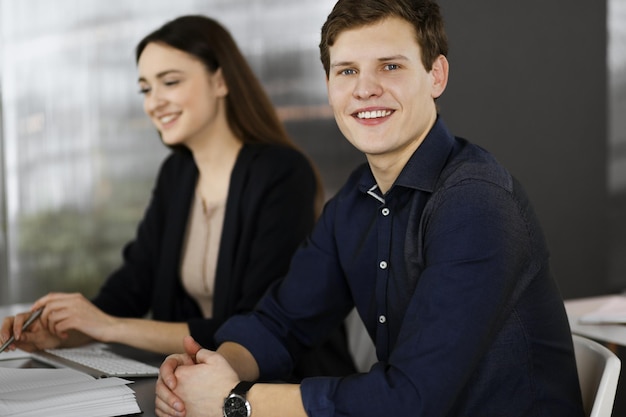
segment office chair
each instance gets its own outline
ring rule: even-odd
[[[596,341],[577,335],[572,334],[579,380],[585,413],[589,417],[611,417],[621,366],[621,360],[611,351]]]
[[[351,353],[356,367],[359,372],[368,372],[372,365],[377,362],[375,347],[371,339],[368,334],[366,329],[355,309],[353,310],[346,319],[346,327],[350,352]]]

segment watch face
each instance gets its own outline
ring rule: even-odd
[[[242,397],[236,394],[232,394],[227,398],[225,399],[224,406],[224,417],[249,417],[250,415],[249,403]]]

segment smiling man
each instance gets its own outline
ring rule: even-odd
[[[289,274],[264,297],[253,314],[231,318],[217,333],[218,351],[203,350],[190,337],[185,340],[187,355],[172,355],[163,363],[157,386],[156,413],[160,416],[376,416],[552,416],[577,417],[583,414],[570,331],[559,291],[551,275],[548,250],[538,221],[519,183],[486,151],[450,133],[438,113],[435,100],[444,92],[448,80],[447,41],[439,8],[435,2],[414,0],[339,0],[322,28],[321,59],[326,71],[329,101],[344,137],[367,156],[367,163],[356,169],[336,196],[329,201],[312,235],[294,256]],[[378,362],[367,372],[342,378],[322,377],[304,379],[300,385],[259,383],[285,376],[302,349],[317,343],[355,307],[376,346]]]

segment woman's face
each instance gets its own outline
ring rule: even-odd
[[[149,43],[142,52],[138,61],[139,83],[140,90],[144,97],[144,109],[161,135],[163,142],[168,145],[184,145],[193,149],[194,145],[202,143],[219,129],[226,125],[225,107],[224,98],[228,92],[220,70],[211,74],[200,60],[185,52],[161,43]]]

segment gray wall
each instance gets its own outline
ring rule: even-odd
[[[451,79],[440,105],[444,117],[453,132],[487,148],[525,185],[543,224],[551,249],[555,274],[564,297],[571,298],[609,291],[606,272],[607,258],[607,218],[606,167],[607,140],[606,97],[607,70],[606,65],[606,4],[602,1],[575,0],[561,1],[534,0],[521,2],[510,0],[485,0],[464,2],[441,0],[450,39]]]

